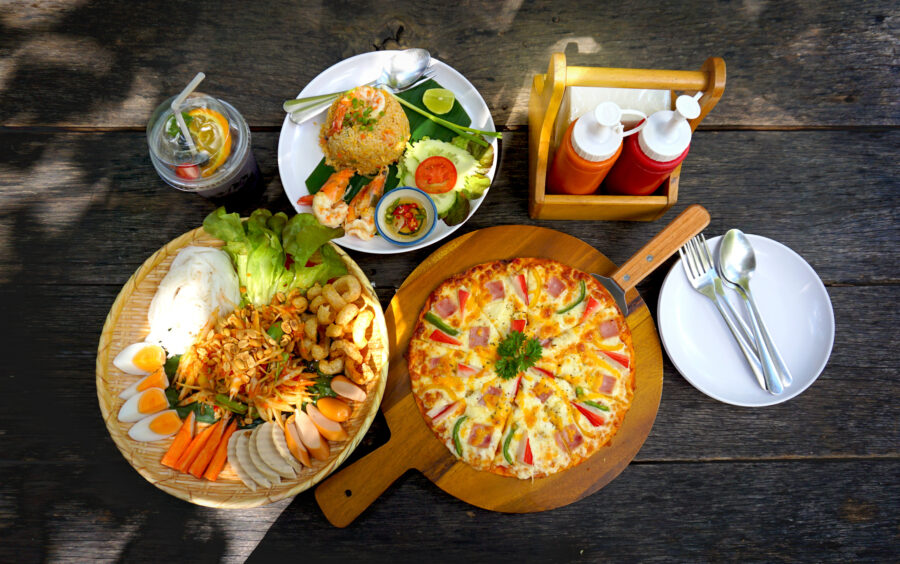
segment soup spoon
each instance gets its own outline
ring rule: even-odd
[[[722,238],[719,250],[719,265],[723,279],[729,282],[749,307],[750,317],[768,391],[774,394],[782,393],[785,385],[790,385],[792,378],[773,342],[763,321],[750,289],[750,279],[756,270],[756,260],[754,251],[745,234],[737,229],[731,229]]]
[[[416,48],[401,51],[394,55],[383,68],[379,77],[374,81],[365,84],[377,88],[386,87],[396,92],[405,90],[415,85],[425,76],[431,61],[430,53],[426,49]],[[290,119],[295,123],[301,124],[330,106],[333,102],[346,91],[295,99],[284,102],[283,109],[290,114]]]

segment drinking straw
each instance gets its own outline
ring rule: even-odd
[[[191,94],[205,77],[204,72],[198,72],[196,76],[191,80],[185,88],[173,101],[171,105],[175,118],[192,154],[196,154],[196,147],[191,136],[180,110],[187,96]]]

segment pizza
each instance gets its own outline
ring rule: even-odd
[[[631,404],[634,390],[635,356],[628,324],[611,295],[590,275],[556,261],[542,258],[518,258],[479,264],[442,282],[430,295],[420,313],[409,344],[407,357],[413,395],[427,424],[453,455],[477,469],[522,479],[547,476],[579,464],[612,440]]]

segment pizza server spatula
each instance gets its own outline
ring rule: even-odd
[[[665,261],[690,239],[702,231],[710,223],[710,215],[704,207],[694,204],[687,208],[630,258],[617,270],[608,277],[596,274],[592,275],[610,292],[625,317],[630,313],[625,294]]]

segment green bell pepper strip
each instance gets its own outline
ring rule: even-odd
[[[582,400],[581,399],[582,403],[589,405],[603,411],[609,412],[609,408],[606,406],[589,400]]]
[[[586,295],[586,285],[584,280],[580,280],[580,294],[578,298],[572,303],[557,311],[556,314],[564,314],[571,310],[581,303],[585,299]]]
[[[503,444],[503,455],[505,459],[510,465],[514,464],[509,451],[509,447],[513,436],[517,428],[517,424],[513,424],[513,425]]]
[[[461,442],[459,438],[459,431],[462,424],[468,417],[464,415],[457,420],[454,426],[452,434],[453,442],[458,456],[462,457],[462,451]]]
[[[446,323],[441,319],[437,315],[430,311],[425,313],[425,320],[432,324],[445,333],[451,336],[459,336],[459,331]]]

